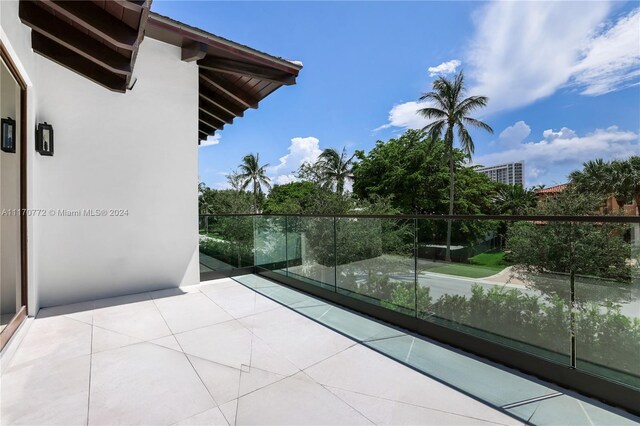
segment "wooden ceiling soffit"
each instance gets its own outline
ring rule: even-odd
[[[52,15],[31,1],[21,1],[19,8],[22,21],[34,31],[56,42],[66,48],[101,66],[114,73],[126,75],[131,74],[131,64],[129,59],[90,36]]]
[[[73,71],[78,73],[110,90],[124,93],[126,90],[126,80],[125,76],[107,72],[100,66],[80,55],[76,54],[72,51],[41,34],[37,32],[32,32],[31,37],[33,50],[45,57]]]
[[[223,73],[236,75],[240,75],[248,77],[276,83],[282,85],[294,85],[296,81],[295,75],[283,72],[273,68],[229,59],[208,56],[197,61],[199,68],[219,73]]]
[[[200,84],[199,93],[200,99],[205,101],[213,105],[222,109],[232,115],[236,117],[242,117],[244,114],[244,108],[240,106],[228,99],[215,93],[211,90],[207,88]]]
[[[228,80],[212,72],[205,71],[201,69],[199,74],[201,79],[218,90],[231,99],[245,108],[258,108],[258,100]]]
[[[229,124],[233,123],[234,116],[213,104],[210,103],[204,99],[200,99],[199,104],[199,110],[213,117],[222,122]]]
[[[71,0],[63,1],[43,0],[43,2],[57,14],[61,15],[87,30],[97,35],[109,43],[116,47],[128,50],[133,50],[136,45],[138,34],[137,30],[130,27],[120,20],[110,14],[104,9],[89,1],[75,1]]]
[[[108,0],[101,5],[88,1],[20,0],[19,15],[22,22],[32,29],[32,48],[38,53],[111,90],[124,93],[129,85],[139,46],[144,36],[145,27],[148,19],[151,0]],[[107,6],[112,12],[114,8],[122,10],[122,16],[127,16],[131,25],[132,11],[139,26],[135,29],[107,11]]]
[[[204,123],[218,130],[222,130],[225,124],[224,122],[216,118],[212,117],[212,116],[201,111],[199,111],[199,121]]]

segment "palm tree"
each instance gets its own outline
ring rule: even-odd
[[[530,189],[526,189],[520,185],[506,185],[499,189],[495,199],[498,210],[500,214],[519,215],[523,215],[529,213],[536,205],[536,201],[535,192]]]
[[[334,148],[327,148],[320,155],[316,163],[321,173],[322,178],[327,185],[332,187],[335,183],[336,191],[337,193],[342,194],[344,190],[345,182],[354,178],[352,172],[353,166],[353,161],[355,154],[348,158],[347,155],[346,148],[343,148],[341,155]]]
[[[454,130],[457,134],[459,142],[463,152],[470,158],[474,151],[474,144],[466,126],[474,126],[493,134],[493,129],[487,124],[468,115],[475,110],[487,106],[488,98],[484,96],[472,96],[465,98],[464,74],[462,71],[451,80],[441,76],[433,82],[433,91],[424,94],[420,97],[420,101],[428,101],[431,105],[419,110],[418,113],[424,117],[433,121],[424,128],[432,144],[442,138],[446,144],[449,161],[450,177],[449,200],[449,215],[453,215],[454,207],[454,158],[453,154]],[[448,220],[446,260],[450,262],[451,229],[452,221]]]
[[[239,166],[239,173],[237,175],[241,182],[241,189],[245,190],[251,183],[253,187],[252,190],[254,197],[255,207],[257,210],[258,199],[263,193],[262,186],[265,186],[268,190],[271,186],[270,183],[270,179],[266,174],[266,168],[270,165],[268,164],[260,165],[259,154],[249,154],[244,157],[241,164]]]
[[[578,171],[573,171],[569,176],[571,185],[580,193],[587,193],[600,195],[603,199],[603,206],[609,197],[613,197],[616,201],[620,209],[633,197],[634,191],[634,169],[632,161],[633,157],[627,161],[618,161],[606,162],[602,159],[591,160],[583,163],[583,169]]]
[[[609,192],[606,187],[607,183],[610,179],[609,164],[600,158],[601,159],[591,160],[583,163],[583,169],[571,172],[569,176],[570,182],[577,192],[588,193],[598,194],[607,197]]]

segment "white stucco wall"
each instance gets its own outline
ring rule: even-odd
[[[179,48],[146,37],[140,47],[134,72],[137,82],[133,90],[124,94],[114,93],[36,54],[16,49],[18,57],[29,56],[24,62],[36,95],[35,121],[53,124],[55,149],[53,158],[30,154],[29,208],[46,210],[127,209],[129,215],[120,217],[35,217],[30,223],[30,262],[33,274],[28,279],[38,306],[42,307],[197,283],[199,279],[197,243],[197,182],[198,80],[196,63],[181,62]],[[17,19],[17,2],[2,2],[2,24],[5,35],[13,45],[22,45],[29,32]]]

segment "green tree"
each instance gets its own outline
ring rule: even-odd
[[[208,215],[223,214],[246,213],[251,213],[254,203],[253,195],[245,191],[238,191],[230,189],[220,190],[211,189],[202,183],[199,186],[199,211],[201,215],[210,214]]]
[[[259,154],[249,154],[244,157],[241,164],[239,166],[239,171],[238,178],[242,181],[241,189],[244,190],[250,185],[252,185],[252,191],[255,201],[255,211],[258,211],[259,200],[263,193],[262,187],[270,188],[270,179],[266,174],[266,169],[269,165],[268,163],[260,166]]]
[[[349,157],[344,147],[341,153],[332,148],[327,148],[320,155],[316,163],[320,173],[323,183],[333,188],[335,186],[337,194],[343,194],[344,188],[346,182],[353,179],[352,167],[355,154]]]
[[[583,169],[571,172],[569,176],[570,184],[574,187],[576,191],[587,194],[592,194],[600,196],[602,206],[605,202],[606,198],[613,197],[620,208],[633,199],[640,199],[640,162],[639,157],[632,157],[626,161],[620,160],[615,160],[610,162],[606,162],[602,159],[597,159],[588,161],[583,164]]]
[[[446,146],[449,159],[449,174],[450,178],[449,191],[449,216],[454,214],[454,200],[455,164],[453,148],[454,142],[454,131],[457,132],[458,140],[464,153],[470,158],[474,151],[474,143],[466,127],[471,126],[479,128],[493,134],[493,130],[488,124],[469,116],[472,112],[487,105],[489,99],[484,96],[472,96],[465,98],[464,74],[462,71],[452,80],[442,77],[433,81],[433,91],[425,93],[420,97],[420,101],[428,101],[431,105],[419,110],[418,113],[429,120],[434,120],[424,128],[432,142],[436,142],[442,137]],[[451,231],[452,221],[448,220],[446,260],[450,262]]]
[[[509,185],[505,184],[500,186],[494,201],[496,213],[508,215],[523,215],[531,212],[536,205],[536,196],[534,190],[530,189],[526,189],[520,185]]]
[[[281,185],[274,185],[267,198],[264,208],[264,213],[269,214],[291,214],[310,213],[311,207],[315,202],[316,198],[321,190],[317,185],[311,182],[306,181],[302,182],[294,182]]]
[[[375,196],[385,199],[402,214],[446,214],[448,210],[447,192],[449,182],[446,147],[441,143],[431,144],[423,130],[408,130],[399,137],[386,142],[378,141],[375,147],[368,153],[358,151],[358,161],[354,167],[354,194],[361,200],[372,200]],[[455,209],[458,214],[488,214],[493,212],[493,202],[498,184],[492,181],[485,175],[470,167],[464,167],[465,155],[460,149],[454,149],[456,197],[455,202]],[[483,241],[495,225],[486,221],[458,221],[452,236],[465,245]],[[443,244],[446,240],[447,221],[420,221],[419,232],[419,241]]]
[[[636,203],[636,207],[640,208],[640,156],[632,156],[627,160],[629,164],[630,176],[629,182],[633,199]]]

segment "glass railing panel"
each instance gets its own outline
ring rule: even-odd
[[[287,221],[287,246],[288,276],[313,285],[335,290],[335,264],[336,260],[335,245],[335,223],[333,217],[289,217]]]
[[[575,261],[575,310],[577,330],[576,335],[576,368],[640,389],[640,224],[602,223],[575,223],[573,248]]]
[[[547,261],[562,252],[569,242],[552,238],[561,230],[567,230],[568,225],[523,221],[517,222],[474,220],[455,220],[451,222],[451,241],[447,255],[448,220],[418,219],[417,270],[418,317],[469,334],[568,365],[570,352],[569,309],[570,305],[569,282],[562,263],[554,265]]]
[[[253,266],[253,217],[249,216],[210,216],[202,217],[200,221],[199,250],[201,272],[222,271],[237,268]]]
[[[410,315],[415,315],[415,267],[414,246],[415,234],[414,220],[387,218],[336,218],[336,283],[337,291],[348,296],[363,300],[383,307]]]
[[[287,222],[288,218],[284,216],[255,216],[255,262],[256,266],[267,269],[286,275],[287,259]]]

